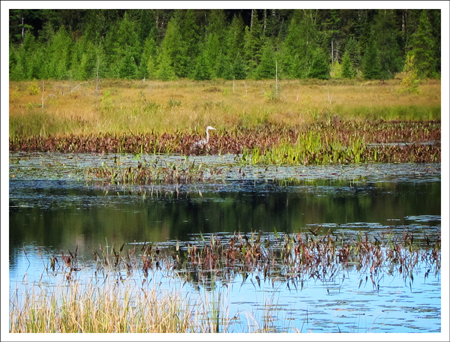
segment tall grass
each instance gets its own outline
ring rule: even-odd
[[[112,279],[101,283],[93,281],[86,284],[73,280],[52,286],[37,283],[25,284],[15,290],[14,294],[10,296],[10,333],[195,333],[234,332],[226,305],[226,295],[219,290],[201,293],[185,293],[180,289],[165,290],[143,285],[137,285],[135,281]],[[255,317],[250,313],[246,313],[249,325],[243,329],[253,332],[264,332],[264,328],[254,325]]]
[[[232,81],[223,80],[199,82],[184,80],[173,82],[147,81],[122,81],[104,80],[100,83],[101,91],[97,95],[94,82],[79,83],[68,81],[46,81],[43,93],[42,82],[10,82],[9,112],[10,126],[10,138],[19,137],[73,134],[128,133],[166,133],[179,132],[194,133],[203,131],[205,126],[212,125],[221,130],[232,131],[238,127],[251,127],[264,123],[271,123],[287,125],[299,125],[338,116],[342,119],[363,120],[383,119],[388,120],[419,120],[440,119],[441,97],[440,81],[430,80],[420,86],[422,94],[401,93],[400,80],[391,80],[384,83],[346,81],[338,82],[286,80],[279,82],[279,97],[272,97],[273,81],[236,81],[234,87]]]

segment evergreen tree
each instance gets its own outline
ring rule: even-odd
[[[238,80],[241,79],[245,79],[247,75],[246,74],[246,67],[244,59],[242,58],[240,54],[238,54],[235,59],[233,64],[232,71],[233,77]]]
[[[121,60],[120,66],[119,69],[119,77],[123,79],[135,79],[137,76],[138,68],[135,61],[133,54],[130,50],[125,51],[124,57]]]
[[[156,73],[156,77],[159,79],[164,81],[168,81],[176,79],[176,75],[169,55],[167,51],[165,50],[159,55],[158,60],[158,68]]]
[[[207,80],[211,79],[211,75],[210,66],[207,60],[207,56],[206,49],[204,52],[200,53],[196,60],[196,64],[194,74],[193,76],[195,80]]]
[[[204,55],[205,60],[213,78],[218,77],[218,72],[219,63],[223,63],[225,59],[221,58],[222,52],[221,44],[218,36],[216,33],[212,33],[207,36],[206,44],[204,48],[205,56]]]
[[[262,54],[261,61],[256,70],[256,79],[271,79],[275,78],[275,64],[273,48],[271,43],[268,39],[264,46],[263,52]]]
[[[23,43],[19,45],[18,49],[15,52],[13,47],[10,51],[10,69],[12,73],[10,78],[13,80],[27,80],[39,77],[38,76],[38,68],[40,67],[39,63],[36,59],[37,56],[36,51],[38,49],[37,44],[34,37],[31,33],[27,31],[24,35],[24,39]]]
[[[254,78],[254,73],[260,61],[261,55],[261,26],[258,19],[256,13],[253,17],[253,22],[251,30],[248,26],[245,27],[244,40],[244,59],[246,63],[247,67],[247,75]]]
[[[243,21],[241,15],[237,16],[234,16],[230,26],[227,31],[227,35],[226,40],[227,44],[227,53],[228,59],[232,64],[234,61],[238,55],[238,54],[242,54],[243,40],[244,26]]]
[[[375,45],[375,38],[373,33],[368,43],[365,53],[363,63],[363,75],[365,79],[379,79],[381,75],[380,68],[380,62],[379,58],[378,51]]]
[[[315,51],[315,52],[310,70],[308,74],[308,77],[312,78],[325,79],[329,79],[330,75],[330,62],[329,58],[330,56],[326,53],[325,53],[323,49],[319,48]]]
[[[169,65],[177,77],[185,75],[184,64],[184,59],[183,48],[179,28],[178,23],[176,17],[172,17],[169,22],[167,28],[166,33],[162,42],[161,43],[161,53],[164,57],[163,58],[165,63],[167,62],[171,63]],[[171,74],[171,72],[168,74],[167,75]]]
[[[193,71],[195,67],[196,59],[199,53],[198,44],[200,38],[199,31],[199,27],[197,24],[194,11],[190,9],[185,12],[184,19],[180,24],[180,31],[182,39],[182,47],[184,59],[184,68],[183,77],[191,77]]]
[[[153,79],[156,75],[156,68],[157,48],[155,40],[153,37],[153,30],[146,39],[140,62],[139,67],[138,75],[140,79],[144,78],[148,78]]]
[[[417,69],[415,65],[415,56],[411,54],[409,56],[408,54],[403,70],[405,75],[403,79],[402,80],[401,84],[403,88],[403,91],[408,91],[408,92],[417,94],[420,93],[419,88],[419,81]]]
[[[316,27],[310,16],[304,15],[300,11],[296,10],[290,22],[287,35],[283,45],[282,54],[282,68],[286,76],[290,78],[307,78],[315,52],[317,48],[317,34]]]
[[[88,43],[85,50],[82,54],[82,56],[79,65],[79,73],[77,78],[81,80],[85,80],[94,77],[95,73],[96,60],[96,54],[95,47],[92,42],[88,42]]]
[[[350,58],[350,54],[348,50],[346,50],[343,56],[342,61],[342,76],[345,78],[354,78],[356,75],[356,71],[354,67]]]
[[[67,78],[68,74],[72,41],[64,27],[61,27],[54,35],[51,39],[48,50],[48,55],[49,61],[48,65],[47,74],[49,78],[53,78],[58,80]]]
[[[354,37],[350,37],[347,43],[345,50],[348,51],[349,57],[354,70],[355,76],[360,69],[361,61],[361,57],[359,45],[355,39]]]
[[[153,10],[143,9],[145,10],[140,10],[140,14],[138,30],[138,38],[139,42],[141,42],[146,41],[146,40],[150,34],[154,32],[155,28],[155,19],[154,15]]]
[[[418,71],[420,77],[430,77],[435,69],[435,65],[434,40],[432,33],[432,28],[429,20],[427,14],[426,10],[423,10],[420,15],[419,24],[416,31],[411,38],[411,45],[412,49],[410,53],[414,56],[415,65]]]
[[[394,10],[380,10],[374,19],[374,29],[377,33],[376,38],[376,45],[380,62],[380,77],[384,79],[389,79],[394,77],[396,73],[401,70],[403,62],[401,56],[401,52],[399,44],[400,37],[400,33],[397,29],[395,23]]]

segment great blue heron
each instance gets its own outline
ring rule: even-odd
[[[198,141],[193,144],[193,147],[200,148],[204,147],[208,144],[210,136],[209,135],[209,130],[216,130],[215,128],[211,126],[207,126],[206,131],[206,139],[202,139]]]

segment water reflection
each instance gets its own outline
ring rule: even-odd
[[[308,227],[324,225],[329,227],[360,230],[393,227],[417,226],[417,221],[411,221],[410,217],[421,215],[440,215],[440,183],[394,183],[360,186],[317,186],[276,187],[265,184],[245,184],[240,191],[229,192],[217,185],[216,191],[183,193],[176,195],[140,196],[134,192],[111,190],[107,192],[75,182],[47,181],[10,181],[10,241],[11,263],[14,264],[14,250],[20,249],[23,244],[34,244],[58,250],[72,248],[77,243],[82,253],[86,252],[87,245],[105,244],[105,236],[117,245],[127,242],[140,241],[164,242],[174,240],[188,241],[193,234],[260,230],[264,232],[273,232],[274,227],[281,232],[297,232]],[[431,218],[420,224],[422,228],[441,226],[435,219]],[[351,223],[363,223],[352,228]]]
[[[57,164],[51,155],[48,160],[41,155],[9,166],[15,177],[10,179],[9,241],[10,265],[10,288],[14,290],[23,280],[53,284],[68,276],[73,281],[84,282],[91,279],[102,279],[115,261],[114,254],[119,253],[123,258],[120,269],[114,269],[112,278],[149,286],[181,286],[185,292],[220,292],[229,302],[229,316],[241,316],[243,310],[264,316],[269,306],[274,309],[275,331],[328,332],[395,332],[440,331],[440,266],[432,263],[434,245],[439,241],[441,228],[441,187],[439,166],[410,164],[283,168],[272,168],[265,174],[263,169],[245,169],[246,179],[232,169],[224,179],[185,186],[166,185],[130,186],[114,185],[96,181],[77,180],[80,166],[110,161],[112,156],[75,156],[67,161],[67,169],[58,169],[57,177],[40,167],[43,159],[46,166]],[[336,248],[329,264],[299,268],[299,260],[286,256],[292,254],[299,258],[301,251],[280,252],[295,238],[294,248],[299,242],[299,235],[309,247],[325,238],[334,241]],[[380,248],[384,256],[402,245],[396,262],[378,265],[379,271],[372,269],[373,263],[362,264],[355,260],[345,263],[344,243],[340,239],[363,243],[367,233],[371,242],[370,257],[375,258],[378,249],[377,238],[384,241]],[[231,254],[230,239],[241,235],[238,240],[240,257]],[[218,253],[207,254],[216,238],[224,246]],[[404,265],[416,259],[406,259],[406,255],[417,256],[417,266],[407,272]],[[77,254],[68,267],[62,257],[62,250],[66,255]],[[260,250],[246,256],[259,237]],[[111,259],[108,265],[103,264],[105,250]],[[126,264],[127,258],[137,261],[131,269]],[[210,162],[230,163],[230,160],[217,158]],[[142,257],[150,257],[146,272]],[[53,270],[51,262],[53,257],[59,258]],[[151,245],[153,250],[146,255],[146,248]],[[236,331],[245,331],[245,327],[236,327]],[[399,238],[389,240],[390,233]],[[198,253],[191,254],[195,245]],[[127,162],[135,163],[130,156]]]

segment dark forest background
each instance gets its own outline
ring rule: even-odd
[[[336,78],[390,79],[405,68],[405,60],[413,64],[420,78],[440,78],[441,66],[441,10],[385,10],[379,9],[313,10],[309,9],[225,10],[109,10],[104,9],[94,10],[41,10],[19,9],[9,11],[9,80],[53,79],[58,80],[84,80],[97,77],[104,78],[173,80],[179,78],[206,80],[219,78],[230,79],[269,79],[277,76],[281,79],[317,78],[321,79]]]

